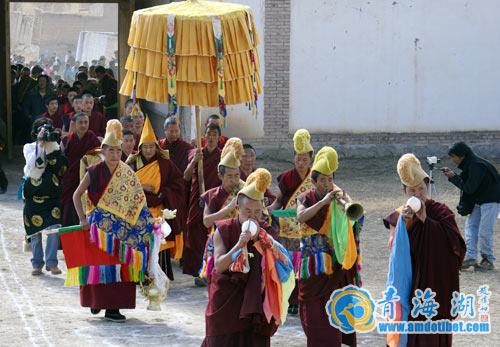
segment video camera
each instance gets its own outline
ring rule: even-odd
[[[436,156],[429,156],[431,157],[426,157],[427,164],[429,165],[429,169],[432,170],[433,170],[435,165],[440,162],[440,158],[439,158]]]
[[[56,131],[54,127],[50,124],[45,124],[41,126],[40,126],[38,130],[39,134],[42,129],[46,129],[45,130],[41,136],[37,136],[39,141],[50,142],[55,142],[59,140],[60,138],[60,133]]]

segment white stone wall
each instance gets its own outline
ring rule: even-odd
[[[314,0],[292,0],[291,28],[290,115],[289,132],[303,127],[318,133],[353,132],[431,132],[485,130],[499,130],[500,92],[500,0],[469,1],[449,0],[340,0],[336,1]]]

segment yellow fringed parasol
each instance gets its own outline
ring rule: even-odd
[[[201,137],[199,113],[199,106],[218,107],[225,123],[226,105],[248,103],[252,113],[256,112],[258,96],[262,89],[259,73],[259,59],[256,47],[259,40],[250,6],[210,1],[187,0],[135,11],[132,18],[128,42],[131,47],[125,67],[127,72],[119,93],[154,102],[169,104],[171,114],[177,114],[177,106],[196,106],[196,120],[198,148],[201,148]],[[200,180],[200,193],[204,191],[202,175],[199,170]],[[203,168],[201,163],[198,168]]]

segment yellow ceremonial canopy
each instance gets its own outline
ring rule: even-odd
[[[139,98],[154,102],[168,104],[170,114],[177,114],[177,106],[196,106],[196,119],[197,147],[201,149],[201,138],[199,106],[218,107],[225,123],[226,105],[248,103],[252,113],[256,113],[258,96],[262,89],[259,73],[259,61],[257,47],[259,40],[250,6],[210,1],[187,0],[135,11],[132,18],[128,42],[131,47],[126,64],[127,73],[120,90],[121,94],[130,95],[132,99]],[[204,191],[202,163],[198,163],[198,175],[200,183],[200,194]]]
[[[154,102],[169,104],[174,114],[177,105],[219,107],[223,116],[225,115],[225,104],[237,104],[249,102],[252,109],[256,106],[257,96],[262,90],[259,74],[259,60],[256,47],[259,41],[250,7],[231,3],[189,0],[135,11],[133,15],[128,42],[131,48],[126,64],[127,73],[120,94],[132,95],[135,87],[135,96]]]

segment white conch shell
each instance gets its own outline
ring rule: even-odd
[[[246,220],[242,225],[242,231],[249,230],[252,236],[252,237],[257,233],[258,229],[256,224],[254,221]]]
[[[409,198],[407,202],[407,204],[411,209],[413,212],[417,212],[420,210],[421,206],[421,201],[417,198],[413,196],[414,197]]]

